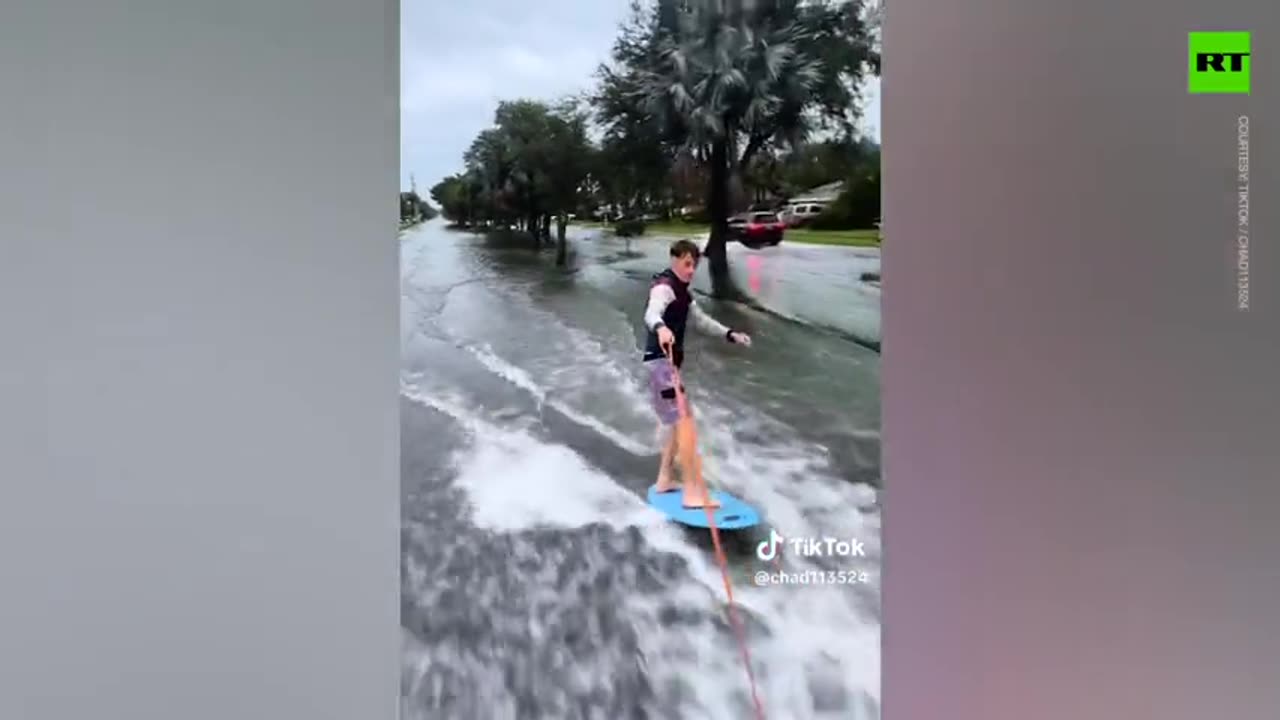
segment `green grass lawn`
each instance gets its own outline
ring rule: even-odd
[[[802,228],[787,230],[784,235],[784,242],[795,242],[811,244],[834,245],[861,247],[879,247],[881,243],[879,230],[813,230]]]
[[[785,230],[783,242],[794,242],[806,244],[834,245],[860,247],[878,247],[880,243],[879,230],[814,230],[803,227]],[[709,231],[709,225],[674,221],[650,224],[646,228],[645,234],[655,236],[705,236]],[[611,226],[605,223],[591,222],[577,222],[578,226],[592,228],[606,228]]]

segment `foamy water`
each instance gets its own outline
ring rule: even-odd
[[[596,523],[638,528],[653,550],[680,556],[688,566],[688,577],[675,598],[632,595],[628,609],[642,639],[654,683],[687,684],[697,706],[714,718],[742,717],[746,677],[737,646],[715,619],[724,600],[721,571],[705,548],[697,547],[634,493],[624,489],[572,450],[540,440],[527,431],[510,431],[467,412],[464,402],[406,386],[405,396],[445,413],[467,427],[472,441],[453,458],[459,472],[455,482],[470,498],[469,522],[491,531],[512,532],[547,526],[574,528]],[[735,601],[769,632],[748,637],[766,711],[777,717],[824,717],[795,710],[812,706],[814,693],[837,697],[849,692],[862,694],[879,704],[879,631],[848,586],[758,587],[739,581],[735,587]],[[855,538],[864,542],[872,559],[879,558],[878,515],[856,511],[872,502],[871,492],[822,474],[820,452],[797,446],[759,454],[738,446],[733,433],[720,429],[729,410],[703,400],[698,407],[710,419],[702,433],[711,450],[706,457],[708,475],[735,479],[719,485],[752,501],[784,536]],[[704,622],[668,629],[658,620],[664,603],[672,601],[704,613]],[[511,383],[528,383],[531,396],[545,398],[550,390],[500,364]],[[877,563],[862,560],[849,566],[878,576]],[[844,706],[830,717],[856,717]],[[796,559],[787,567],[801,570],[811,564]]]
[[[634,455],[646,455],[652,451],[652,444],[635,438],[597,418],[572,403],[555,397],[548,398],[548,390],[536,382],[530,373],[500,357],[486,345],[479,347],[467,347],[468,351],[484,366],[496,375],[526,391],[539,402],[554,408],[578,423],[595,431]],[[602,383],[617,383],[629,391],[626,397],[641,398],[643,392],[634,378],[617,373],[606,373],[603,379],[592,378],[590,372],[583,372],[578,368],[561,366],[544,369],[545,375],[564,382],[563,396],[572,398],[587,388],[600,388]]]

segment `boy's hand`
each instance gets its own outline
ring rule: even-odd
[[[729,334],[729,338],[731,342],[742,345],[746,347],[750,347],[752,342],[750,336],[745,333],[734,331]]]
[[[660,326],[657,331],[657,337],[660,347],[667,348],[671,348],[674,343],[674,336],[671,330],[665,326]]]

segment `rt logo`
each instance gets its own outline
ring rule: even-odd
[[[1249,94],[1251,83],[1250,71],[1251,65],[1250,32],[1190,32],[1188,41],[1189,59],[1188,92],[1192,94]]]

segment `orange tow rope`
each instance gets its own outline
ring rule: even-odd
[[[701,458],[697,451],[696,429],[688,407],[681,376],[672,356],[671,347],[665,347],[664,351],[671,366],[680,416],[675,428],[676,450],[675,454],[682,466],[682,481],[687,483],[691,477],[697,480],[694,491],[702,494],[709,527],[721,571],[728,602],[728,616],[736,634],[748,678],[757,720],[764,720],[765,716],[757,688],[745,635],[745,629],[737,615],[727,561],[714,520],[714,510],[709,504],[710,492],[701,473]]]

